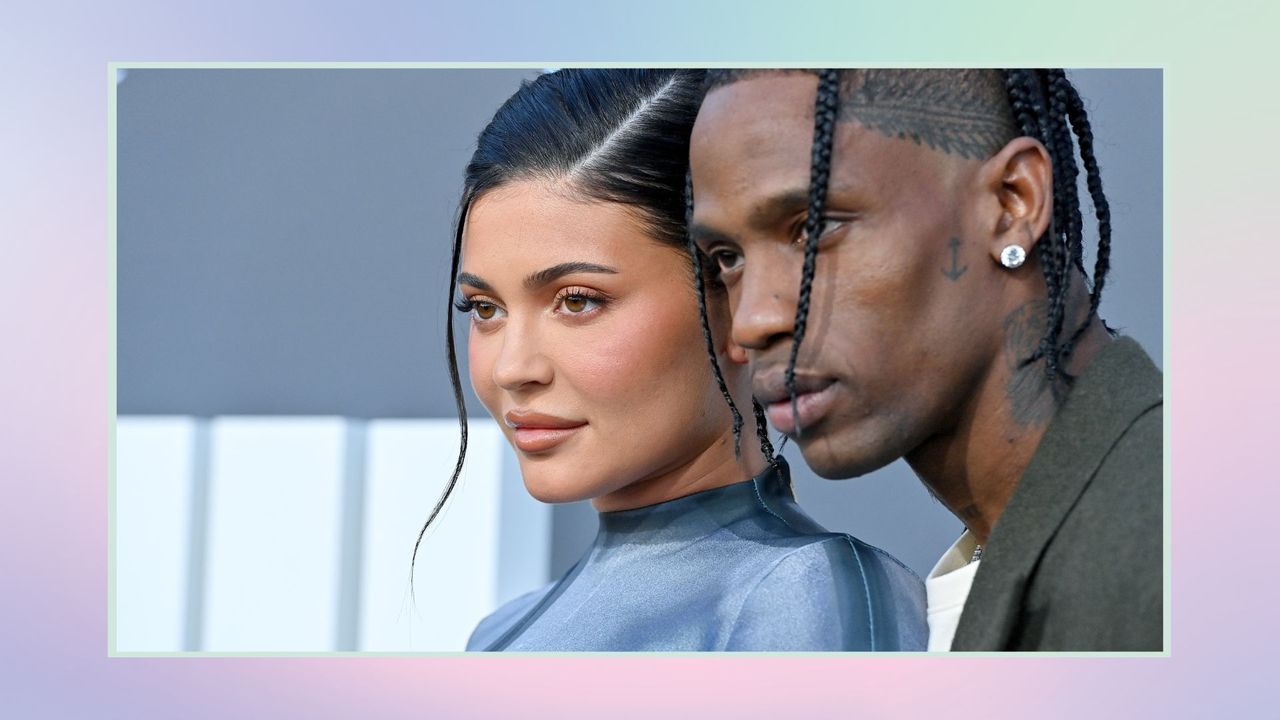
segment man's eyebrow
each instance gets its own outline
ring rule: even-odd
[[[770,228],[781,218],[788,216],[800,209],[809,207],[809,187],[795,187],[766,198],[755,205],[747,214],[747,226],[757,228]],[[697,244],[702,245],[719,242],[732,244],[737,242],[732,236],[722,231],[694,222],[689,227],[689,234]]]
[[[558,264],[531,274],[524,281],[525,290],[534,291],[566,275],[584,273],[617,274],[617,270],[608,266],[587,262],[576,261]]]
[[[473,274],[466,272],[460,272],[457,277],[458,284],[465,284],[476,288],[485,292],[494,292],[493,288],[488,282]]]
[[[697,245],[707,245],[715,243],[735,244],[734,238],[730,235],[721,231],[695,222],[689,226],[688,231],[690,236]]]
[[[772,225],[780,218],[791,214],[800,208],[807,208],[809,204],[809,188],[805,186],[792,188],[773,195],[756,204],[749,213],[747,219],[750,226],[755,227],[767,227]]]

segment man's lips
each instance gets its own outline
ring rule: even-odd
[[[785,371],[775,370],[757,374],[752,391],[764,407],[769,420],[777,430],[789,435],[795,434],[797,430],[816,425],[830,409],[835,399],[837,385],[833,379],[798,372],[795,378],[796,399],[794,410],[785,382]]]
[[[770,368],[755,373],[753,380],[753,394],[763,404],[768,405],[784,400],[789,400],[790,394],[785,382],[785,368]],[[834,383],[834,379],[823,377],[807,372],[797,371],[794,379],[797,396],[820,392]]]

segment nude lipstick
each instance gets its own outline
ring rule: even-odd
[[[514,409],[503,415],[507,425],[514,430],[514,445],[523,452],[533,454],[548,452],[570,439],[588,424],[584,421],[566,419],[548,414],[525,409]]]

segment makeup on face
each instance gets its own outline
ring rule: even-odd
[[[514,431],[514,445],[521,451],[529,454],[548,452],[575,436],[578,431],[587,425],[586,421],[572,420],[527,409],[517,408],[506,412],[503,416],[507,426]]]
[[[655,478],[715,445],[729,425],[728,411],[710,372],[686,256],[654,238],[649,227],[622,204],[575,199],[541,181],[526,181],[495,189],[475,200],[468,213],[458,280],[460,310],[470,313],[469,368],[473,388],[517,451],[526,486],[536,498],[549,502],[607,499],[623,489]]]

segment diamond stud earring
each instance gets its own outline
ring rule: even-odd
[[[1012,269],[1018,268],[1024,263],[1026,256],[1024,249],[1020,246],[1016,244],[1010,244],[1002,250],[1000,257],[1000,262],[1005,268]]]

